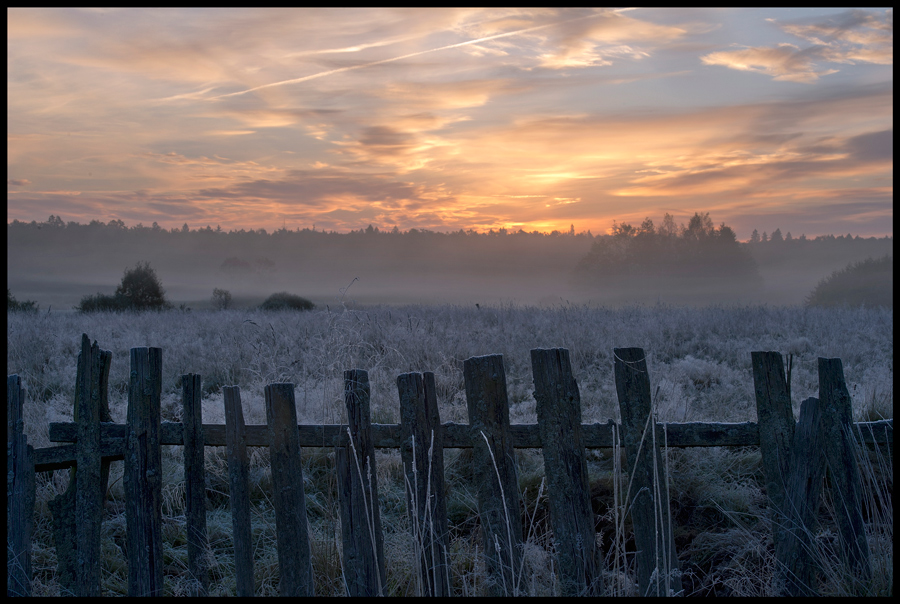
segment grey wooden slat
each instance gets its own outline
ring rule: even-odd
[[[614,367],[616,388],[622,417],[622,429],[630,479],[630,491],[625,504],[631,511],[635,535],[637,579],[640,596],[665,596],[682,589],[675,581],[679,564],[675,549],[666,491],[667,479],[660,451],[662,432],[654,435],[652,422],[648,422],[652,412],[650,383],[644,351],[640,348],[614,348]]]
[[[352,597],[386,596],[386,570],[384,562],[383,539],[378,493],[377,474],[371,432],[370,409],[370,390],[367,371],[357,369],[344,372],[345,400],[348,416],[347,432],[350,440],[347,445],[335,448],[339,499],[342,519],[343,569],[348,595]]]
[[[190,574],[189,595],[195,597],[208,595],[209,587],[209,547],[206,518],[206,493],[205,460],[201,402],[201,376],[196,374],[184,374],[182,380],[185,498],[185,516],[188,556],[188,570]]]
[[[591,507],[588,474],[582,430],[580,396],[577,384],[572,372],[567,349],[532,349],[531,357],[538,422],[541,431],[542,449],[552,525],[558,561],[561,595],[568,597],[586,595],[597,596],[602,592],[601,568],[602,554],[597,546],[593,511]]]
[[[161,531],[161,486],[162,478],[160,438],[161,384],[161,348],[131,348],[131,377],[129,389],[128,420],[128,434],[126,446],[124,484],[126,503],[126,535],[129,596],[163,596],[163,570],[164,564]]]
[[[834,496],[842,554],[860,585],[865,586],[870,582],[872,573],[869,550],[862,513],[862,485],[855,453],[855,432],[853,427],[851,399],[844,378],[841,358],[818,358],[819,378],[819,394],[825,434],[825,456]]]
[[[265,399],[270,438],[270,457],[273,485],[273,502],[275,510],[278,555],[280,575],[280,595],[285,597],[314,595],[314,587],[306,510],[300,447],[293,383],[278,383],[265,386]]]
[[[223,386],[226,426],[226,449],[229,477],[235,563],[236,585],[236,594],[240,597],[249,597],[254,595],[255,588],[253,554],[251,535],[251,513],[249,483],[249,463],[246,444],[246,438],[239,386]]]
[[[821,406],[817,398],[811,397],[802,402],[799,419],[791,446],[788,477],[786,485],[786,503],[781,538],[776,546],[775,555],[777,563],[775,570],[775,586],[779,596],[817,596],[813,548],[813,539],[825,471],[824,440],[825,435]]]
[[[449,585],[450,579],[447,555],[450,543],[445,493],[443,452],[444,444],[435,390],[434,373],[403,373],[397,379],[403,437],[400,451],[406,477],[407,508],[419,554],[419,576],[421,584],[421,595],[439,597],[451,595]]]
[[[477,493],[483,545],[487,563],[487,590],[493,596],[518,596],[523,580],[521,573],[521,547],[523,539],[517,474],[510,430],[507,389],[502,355],[489,355],[465,359],[463,368],[469,421],[474,446],[473,465],[473,484]]]
[[[35,502],[35,486],[34,453],[33,447],[27,444],[22,413],[25,394],[18,374],[8,376],[7,399],[8,430],[7,451],[7,533],[8,537],[7,556],[7,596],[30,596],[32,579],[31,542]]]

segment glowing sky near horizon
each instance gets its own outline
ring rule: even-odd
[[[381,228],[567,230],[606,232],[614,220],[636,223],[668,213],[683,223],[697,210],[733,227],[742,240],[754,229],[808,234],[893,235],[893,17],[891,9],[350,9],[8,9],[8,220],[43,221],[51,214],[79,222],[120,220],[166,227],[309,228],[344,231],[372,224]]]

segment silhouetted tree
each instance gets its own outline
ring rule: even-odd
[[[229,291],[217,288],[214,288],[212,298],[213,305],[218,310],[226,310],[230,305],[232,301],[232,296]]]
[[[595,240],[589,253],[577,265],[575,273],[579,281],[590,286],[649,286],[668,289],[688,289],[700,285],[710,285],[714,287],[733,288],[736,284],[751,286],[759,280],[758,270],[754,261],[737,240],[735,231],[723,223],[716,229],[708,213],[695,213],[686,227],[677,228],[671,216],[667,215],[657,230],[648,217],[638,229],[626,223],[614,223],[609,236]]]
[[[115,295],[125,300],[129,308],[137,310],[153,309],[160,310],[171,307],[165,297],[165,292],[154,270],[147,262],[139,262],[134,269],[126,270],[120,285],[116,289]]]

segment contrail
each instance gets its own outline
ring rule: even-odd
[[[339,73],[350,71],[401,60],[422,55],[429,53],[451,49],[530,32],[553,26],[597,16],[604,13],[595,13],[595,14],[523,29],[489,36],[432,49],[420,51],[400,56],[348,67],[339,68],[298,78],[271,83],[240,91],[213,97],[209,100],[215,100],[245,94],[262,89],[290,84],[298,83]]]

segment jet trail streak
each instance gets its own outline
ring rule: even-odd
[[[240,91],[213,97],[209,100],[215,100],[229,97],[243,95],[255,91],[267,88],[298,83],[331,75],[411,58],[429,53],[451,49],[530,32],[578,20],[594,17],[603,13],[596,13],[585,17],[580,17],[552,23],[489,36],[436,48],[416,52],[400,56],[371,62],[363,64],[330,70],[298,78],[271,83]]]

